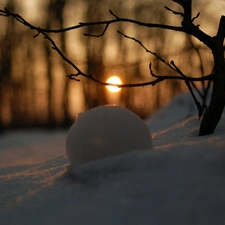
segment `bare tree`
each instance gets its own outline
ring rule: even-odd
[[[37,31],[36,37],[41,34],[51,43],[52,47],[62,58],[66,62],[74,68],[75,72],[66,76],[74,81],[79,81],[79,76],[85,77],[101,85],[109,85],[109,84],[99,79],[93,74],[89,74],[84,72],[61,51],[49,34],[52,33],[63,33],[71,30],[75,30],[83,28],[88,28],[88,33],[84,33],[85,36],[96,38],[103,36],[111,25],[115,23],[122,23],[131,24],[151,29],[152,28],[162,29],[185,33],[190,37],[194,37],[204,44],[211,52],[214,62],[214,68],[211,74],[205,75],[198,77],[188,76],[182,72],[182,70],[178,67],[174,61],[169,62],[161,57],[157,53],[153,52],[146,48],[140,40],[129,36],[120,31],[117,32],[124,37],[133,40],[148,52],[156,57],[160,61],[166,65],[176,75],[159,75],[155,74],[152,68],[152,62],[149,66],[150,74],[155,79],[148,82],[138,83],[128,83],[120,85],[114,85],[122,88],[129,87],[136,87],[141,86],[154,85],[165,80],[181,80],[185,82],[193,97],[199,111],[199,116],[203,115],[203,110],[205,106],[205,98],[202,105],[197,99],[193,91],[196,87],[195,82],[212,81],[213,85],[213,89],[210,104],[205,112],[200,126],[199,135],[207,135],[213,133],[221,117],[225,103],[225,77],[224,50],[223,43],[225,35],[225,16],[221,16],[221,17],[216,36],[211,36],[201,30],[199,26],[194,24],[195,20],[199,17],[200,13],[192,17],[192,0],[171,0],[181,6],[183,10],[182,12],[177,11],[165,6],[165,9],[176,15],[181,16],[181,26],[175,26],[158,23],[148,23],[121,17],[115,14],[110,9],[110,13],[113,17],[113,19],[109,20],[90,22],[81,22],[77,25],[70,27],[58,29],[46,29],[34,26],[21,17],[21,16],[10,11],[6,7],[4,10],[0,10],[0,15],[14,18],[21,23],[33,30]],[[98,33],[92,33],[95,31],[101,28],[103,29]]]

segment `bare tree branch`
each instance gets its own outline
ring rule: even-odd
[[[182,15],[180,16],[184,17],[184,13],[178,12],[174,10],[173,10],[170,8],[166,6],[164,6],[165,9],[171,12],[176,15]]]
[[[128,36],[123,33],[119,31],[117,31],[118,33],[122,35],[126,38],[130,39],[138,43],[146,52],[151,54],[153,55],[162,62],[166,65],[171,69],[180,75],[184,78],[188,78],[187,77],[176,65],[174,61],[169,62],[161,57],[156,53],[151,51],[143,45],[143,43],[139,40],[133,37]],[[184,80],[193,98],[198,110],[200,119],[203,114],[203,112],[205,104],[201,105],[199,101],[197,99],[192,89],[191,84],[193,87],[202,98],[203,98],[202,94],[201,93],[198,89],[193,81],[189,79],[185,79],[187,80]],[[159,76],[154,75],[150,65],[150,69],[152,76],[156,77],[158,80]]]
[[[172,80],[176,79],[179,80],[183,80],[183,81],[187,80],[196,82],[204,80],[212,80],[214,75],[212,74],[207,75],[203,77],[198,77],[194,78],[196,77],[180,76],[172,76],[168,75],[160,76],[162,75],[157,75],[153,72],[151,62],[149,65],[150,72],[153,77],[158,78],[163,78],[165,80],[169,79]]]
[[[193,21],[198,18],[200,16],[200,12],[198,12],[198,14],[194,17],[192,18],[191,22],[195,22]]]
[[[83,33],[84,36],[97,37],[97,38],[103,36],[107,30],[109,26],[109,24],[106,24],[106,25],[102,33],[98,35],[91,34],[87,33]]]
[[[203,108],[200,103],[197,99],[192,89],[191,85],[197,90],[198,90],[196,86],[193,81],[187,79],[186,81],[185,79],[185,84],[186,84],[193,98],[198,110],[199,114],[199,119],[200,119],[203,113]],[[171,63],[180,75],[185,78],[187,76],[185,75],[184,75],[182,71],[178,68],[174,62],[173,60]]]
[[[130,87],[137,87],[150,85],[154,86],[155,84],[160,82],[164,80],[182,80],[186,81],[187,80],[194,81],[211,80],[213,75],[208,75],[204,77],[196,78],[185,76],[186,77],[174,76],[159,76],[154,74],[151,68],[151,63],[150,66],[150,71],[152,76],[156,78],[155,80],[146,82],[125,84],[117,85],[109,83],[104,82],[97,79],[91,74],[87,74],[81,71],[72,61],[67,58],[57,46],[53,40],[50,36],[45,33],[50,32],[64,32],[69,30],[78,28],[84,26],[98,25],[102,24],[106,24],[105,28],[100,36],[104,34],[110,24],[112,23],[121,21],[130,22],[130,21],[142,26],[148,26],[152,27],[156,26],[164,28],[174,29],[170,26],[158,24],[149,24],[131,20],[129,19],[120,18],[111,11],[110,12],[115,18],[116,16],[116,20],[98,22],[88,23],[80,23],[80,25],[73,27],[63,29],[59,30],[49,30],[36,27],[27,22],[24,18],[17,14],[11,12],[5,8],[5,10],[0,10],[1,15],[6,16],[11,16],[19,22],[23,24],[31,29],[35,30],[39,33],[33,36],[36,37],[41,34],[52,44],[52,48],[61,56],[63,60],[73,67],[77,72],[66,76],[76,81],[80,80],[76,77],[82,76],[87,78],[101,85],[105,85],[116,86],[121,88]],[[169,64],[166,60],[162,59],[161,57],[147,49],[141,42],[134,38],[127,36],[121,32],[118,32],[122,35],[124,35],[124,37],[132,39],[138,43],[148,52],[152,54],[166,64],[175,71]],[[99,36],[98,34],[94,36]],[[86,35],[93,36],[88,34]]]
[[[133,37],[131,37],[119,31],[117,31],[118,33],[122,35],[126,38],[130,39],[138,43],[146,52],[151,54],[161,61],[163,63],[166,65],[172,70],[176,72],[178,72],[169,64],[171,63],[167,62],[169,61],[164,59],[156,53],[151,51],[146,47],[144,45],[141,41]]]
[[[107,26],[106,31],[110,24],[121,22],[133,23],[134,24],[145,27],[150,28],[160,28],[172,30],[176,31],[185,32],[183,28],[184,27],[173,26],[161,24],[151,23],[147,23],[131,19],[119,17],[117,16],[110,10],[110,14],[111,14],[116,18],[112,20],[99,21],[93,22],[81,22],[77,25],[61,29],[47,29],[41,28],[36,27],[30,24],[21,17],[20,15],[13,13],[6,8],[4,9],[6,10],[0,10],[0,13],[4,16],[11,16],[18,20],[20,22],[27,26],[31,29],[37,30],[38,29],[40,31],[48,33],[57,33],[64,32],[90,26],[103,25]]]
[[[36,27],[30,24],[19,15],[11,12],[6,8],[4,9],[6,10],[0,10],[0,13],[4,16],[11,16],[31,29],[36,30],[47,33],[54,33],[67,32],[67,31],[79,29],[85,27],[100,25],[105,25],[105,27],[102,33],[97,35],[89,34],[84,34],[86,35],[95,37],[99,37],[105,34],[110,24],[117,23],[122,23],[120,22],[136,24],[137,25],[148,28],[158,28],[165,29],[182,32],[190,34],[197,38],[211,49],[213,48],[212,37],[206,34],[202,31],[198,28],[200,27],[194,25],[191,20],[192,19],[188,20],[187,19],[183,20],[182,25],[183,26],[174,26],[162,24],[152,23],[147,23],[131,19],[119,17],[116,15],[110,10],[110,14],[114,16],[116,18],[112,20],[99,21],[95,22],[81,22],[77,25],[61,29],[46,29],[38,27]],[[187,6],[182,2],[186,2],[185,0],[181,1],[177,0],[173,0],[176,2],[183,3],[185,8],[184,11],[188,11],[189,9],[189,5]]]
[[[192,0],[187,0],[189,1],[185,0],[172,0],[181,6],[184,10],[184,20],[186,20],[191,21],[192,17],[192,7],[191,9],[192,5]]]
[[[177,15],[181,15],[184,19],[181,19],[181,26],[173,26],[165,24],[147,23],[127,18],[120,17],[118,16],[110,10],[110,13],[114,18],[110,20],[87,22],[83,22],[73,26],[61,29],[46,29],[34,26],[27,22],[24,18],[17,14],[10,12],[6,7],[5,10],[0,10],[0,16],[13,17],[19,22],[33,30],[34,30],[38,33],[34,37],[38,36],[41,34],[51,43],[52,47],[62,58],[67,63],[74,68],[75,72],[66,77],[79,81],[78,77],[81,76],[85,77],[101,85],[109,85],[123,88],[128,87],[134,87],[152,85],[152,86],[164,80],[183,80],[188,87],[199,109],[199,116],[202,112],[198,102],[193,92],[192,87],[196,88],[194,82],[200,81],[201,82],[206,80],[213,81],[213,89],[210,104],[205,113],[200,126],[199,136],[213,133],[221,117],[225,104],[225,88],[224,84],[225,78],[224,47],[223,45],[225,37],[225,16],[221,16],[217,35],[214,37],[207,34],[200,29],[198,25],[192,23],[199,17],[200,13],[192,18],[192,0],[171,0],[181,6],[184,12],[178,12],[168,7],[164,8]],[[210,74],[206,76],[196,77],[191,77],[187,76],[177,67],[173,61],[168,62],[154,52],[152,52],[145,47],[142,42],[136,39],[119,32],[122,35],[126,38],[131,39],[139,44],[147,52],[153,55],[167,65],[175,72],[179,74],[179,76],[162,76],[156,75],[153,71],[150,63],[149,67],[150,73],[153,78],[151,81],[139,83],[132,83],[117,85],[104,82],[97,79],[91,74],[87,74],[79,69],[79,67],[66,57],[63,53],[57,46],[53,40],[48,34],[51,33],[57,33],[95,26],[99,26],[103,28],[99,34],[89,34],[85,33],[84,35],[92,37],[101,37],[106,33],[111,24],[115,24],[116,23],[123,23],[134,24],[146,28],[158,28],[181,32],[185,33],[194,37],[207,46],[212,52],[214,63],[214,71]]]

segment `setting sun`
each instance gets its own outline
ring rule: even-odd
[[[122,84],[122,83],[119,77],[115,76],[110,77],[107,81],[107,83],[116,84]],[[112,92],[117,92],[121,90],[121,88],[119,88],[116,86],[106,86],[109,91]]]

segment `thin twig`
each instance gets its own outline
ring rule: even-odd
[[[194,17],[192,18],[191,22],[193,23],[195,19],[196,19],[200,16],[200,12],[198,12],[198,14]]]
[[[167,60],[164,59],[156,53],[151,51],[146,47],[144,45],[141,41],[133,37],[131,37],[119,31],[117,31],[118,33],[122,35],[126,38],[134,41],[140,45],[146,52],[152,54],[154,56],[166,65],[171,69],[176,72],[177,72],[170,64]]]
[[[107,30],[109,26],[109,24],[106,24],[106,25],[102,33],[98,35],[91,34],[87,33],[83,33],[84,36],[97,37],[98,38],[104,35]]]
[[[203,108],[200,103],[197,99],[192,89],[191,84],[196,88],[196,87],[193,81],[192,81],[188,79],[187,80],[186,78],[185,83],[187,86],[193,98],[198,110],[199,114],[199,120],[201,117],[203,112]],[[173,60],[172,62],[171,60],[171,65],[175,66],[174,67],[181,76],[185,78],[187,77],[176,65]]]
[[[174,10],[173,10],[170,8],[166,6],[164,6],[165,9],[171,12],[176,15],[182,15],[180,16],[184,17],[184,13],[178,12]]]

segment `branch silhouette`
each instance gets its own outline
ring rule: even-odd
[[[26,26],[32,30],[36,30],[37,34],[32,37],[37,38],[41,33],[51,44],[53,49],[60,55],[63,60],[75,69],[76,73],[72,73],[66,76],[71,80],[80,81],[78,77],[82,76],[95,82],[101,85],[108,86],[106,85],[115,86],[121,88],[148,86],[150,85],[154,86],[156,84],[165,80],[172,80],[195,81],[199,81],[212,80],[212,74],[202,77],[195,77],[197,78],[186,76],[179,76],[173,75],[175,76],[165,75],[163,76],[159,75],[155,75],[151,67],[151,62],[149,67],[150,73],[155,79],[151,81],[137,83],[115,84],[105,82],[97,79],[92,74],[88,74],[79,69],[79,67],[68,58],[64,54],[59,48],[51,37],[46,33],[55,33],[64,32],[76,29],[87,26],[100,25],[106,25],[106,26],[101,34],[97,35],[87,34],[83,34],[87,36],[98,37],[103,36],[106,31],[108,27],[111,23],[120,22],[128,22],[137,24],[141,26],[152,27],[156,27],[166,29],[170,29],[176,31],[184,31],[183,27],[177,27],[159,24],[146,23],[124,18],[117,17],[110,9],[110,13],[116,18],[113,20],[96,22],[84,23],[80,23],[79,25],[57,30],[44,29],[33,25],[28,22],[21,16],[8,10],[6,7],[4,10],[0,10],[0,16],[12,17],[16,19],[20,23]],[[147,52],[152,54],[163,62],[171,69],[179,74],[179,72],[171,66],[171,64],[165,60],[155,53],[154,53],[149,50],[138,40],[130,37],[126,35],[121,32],[117,32],[127,38],[132,39],[140,44]]]
[[[204,103],[200,106],[191,88],[197,89],[194,82],[212,81],[213,86],[211,100],[209,106],[206,110],[202,119],[199,131],[199,135],[207,135],[213,133],[221,117],[225,104],[225,88],[224,84],[225,78],[224,46],[223,45],[225,37],[225,16],[221,16],[216,36],[211,36],[201,30],[199,25],[193,24],[200,15],[200,13],[193,17],[192,16],[192,0],[171,0],[182,7],[183,12],[179,12],[165,6],[165,9],[170,12],[181,17],[181,26],[173,26],[165,24],[147,23],[131,19],[118,16],[110,10],[109,11],[113,19],[101,21],[87,22],[81,22],[74,26],[68,27],[61,29],[47,29],[35,26],[29,23],[21,16],[10,11],[6,7],[4,10],[0,10],[0,16],[12,17],[25,26],[37,32],[34,38],[39,36],[40,34],[51,43],[52,47],[61,57],[65,62],[72,66],[75,72],[67,75],[68,78],[74,80],[79,81],[79,76],[85,77],[101,85],[110,85],[123,88],[128,87],[135,87],[151,85],[153,86],[165,80],[181,80],[185,82],[189,89],[199,110],[199,114],[201,117],[203,107],[205,107]],[[156,75],[153,71],[151,62],[149,65],[150,74],[152,79],[150,81],[139,83],[130,83],[118,85],[105,82],[99,80],[92,75],[84,72],[63,53],[58,47],[50,35],[52,33],[58,33],[90,27],[98,26],[103,30],[97,34],[91,33],[83,33],[87,36],[98,38],[104,35],[110,26],[116,23],[123,23],[132,24],[146,28],[154,28],[165,29],[177,32],[182,32],[193,37],[194,37],[205,45],[210,49],[213,56],[214,68],[211,74],[205,76],[197,77],[188,76],[181,71],[177,66],[174,61],[168,61],[146,48],[140,40],[128,36],[119,31],[119,34],[138,43],[146,52],[152,54],[159,60],[167,65],[176,75],[162,75]]]

